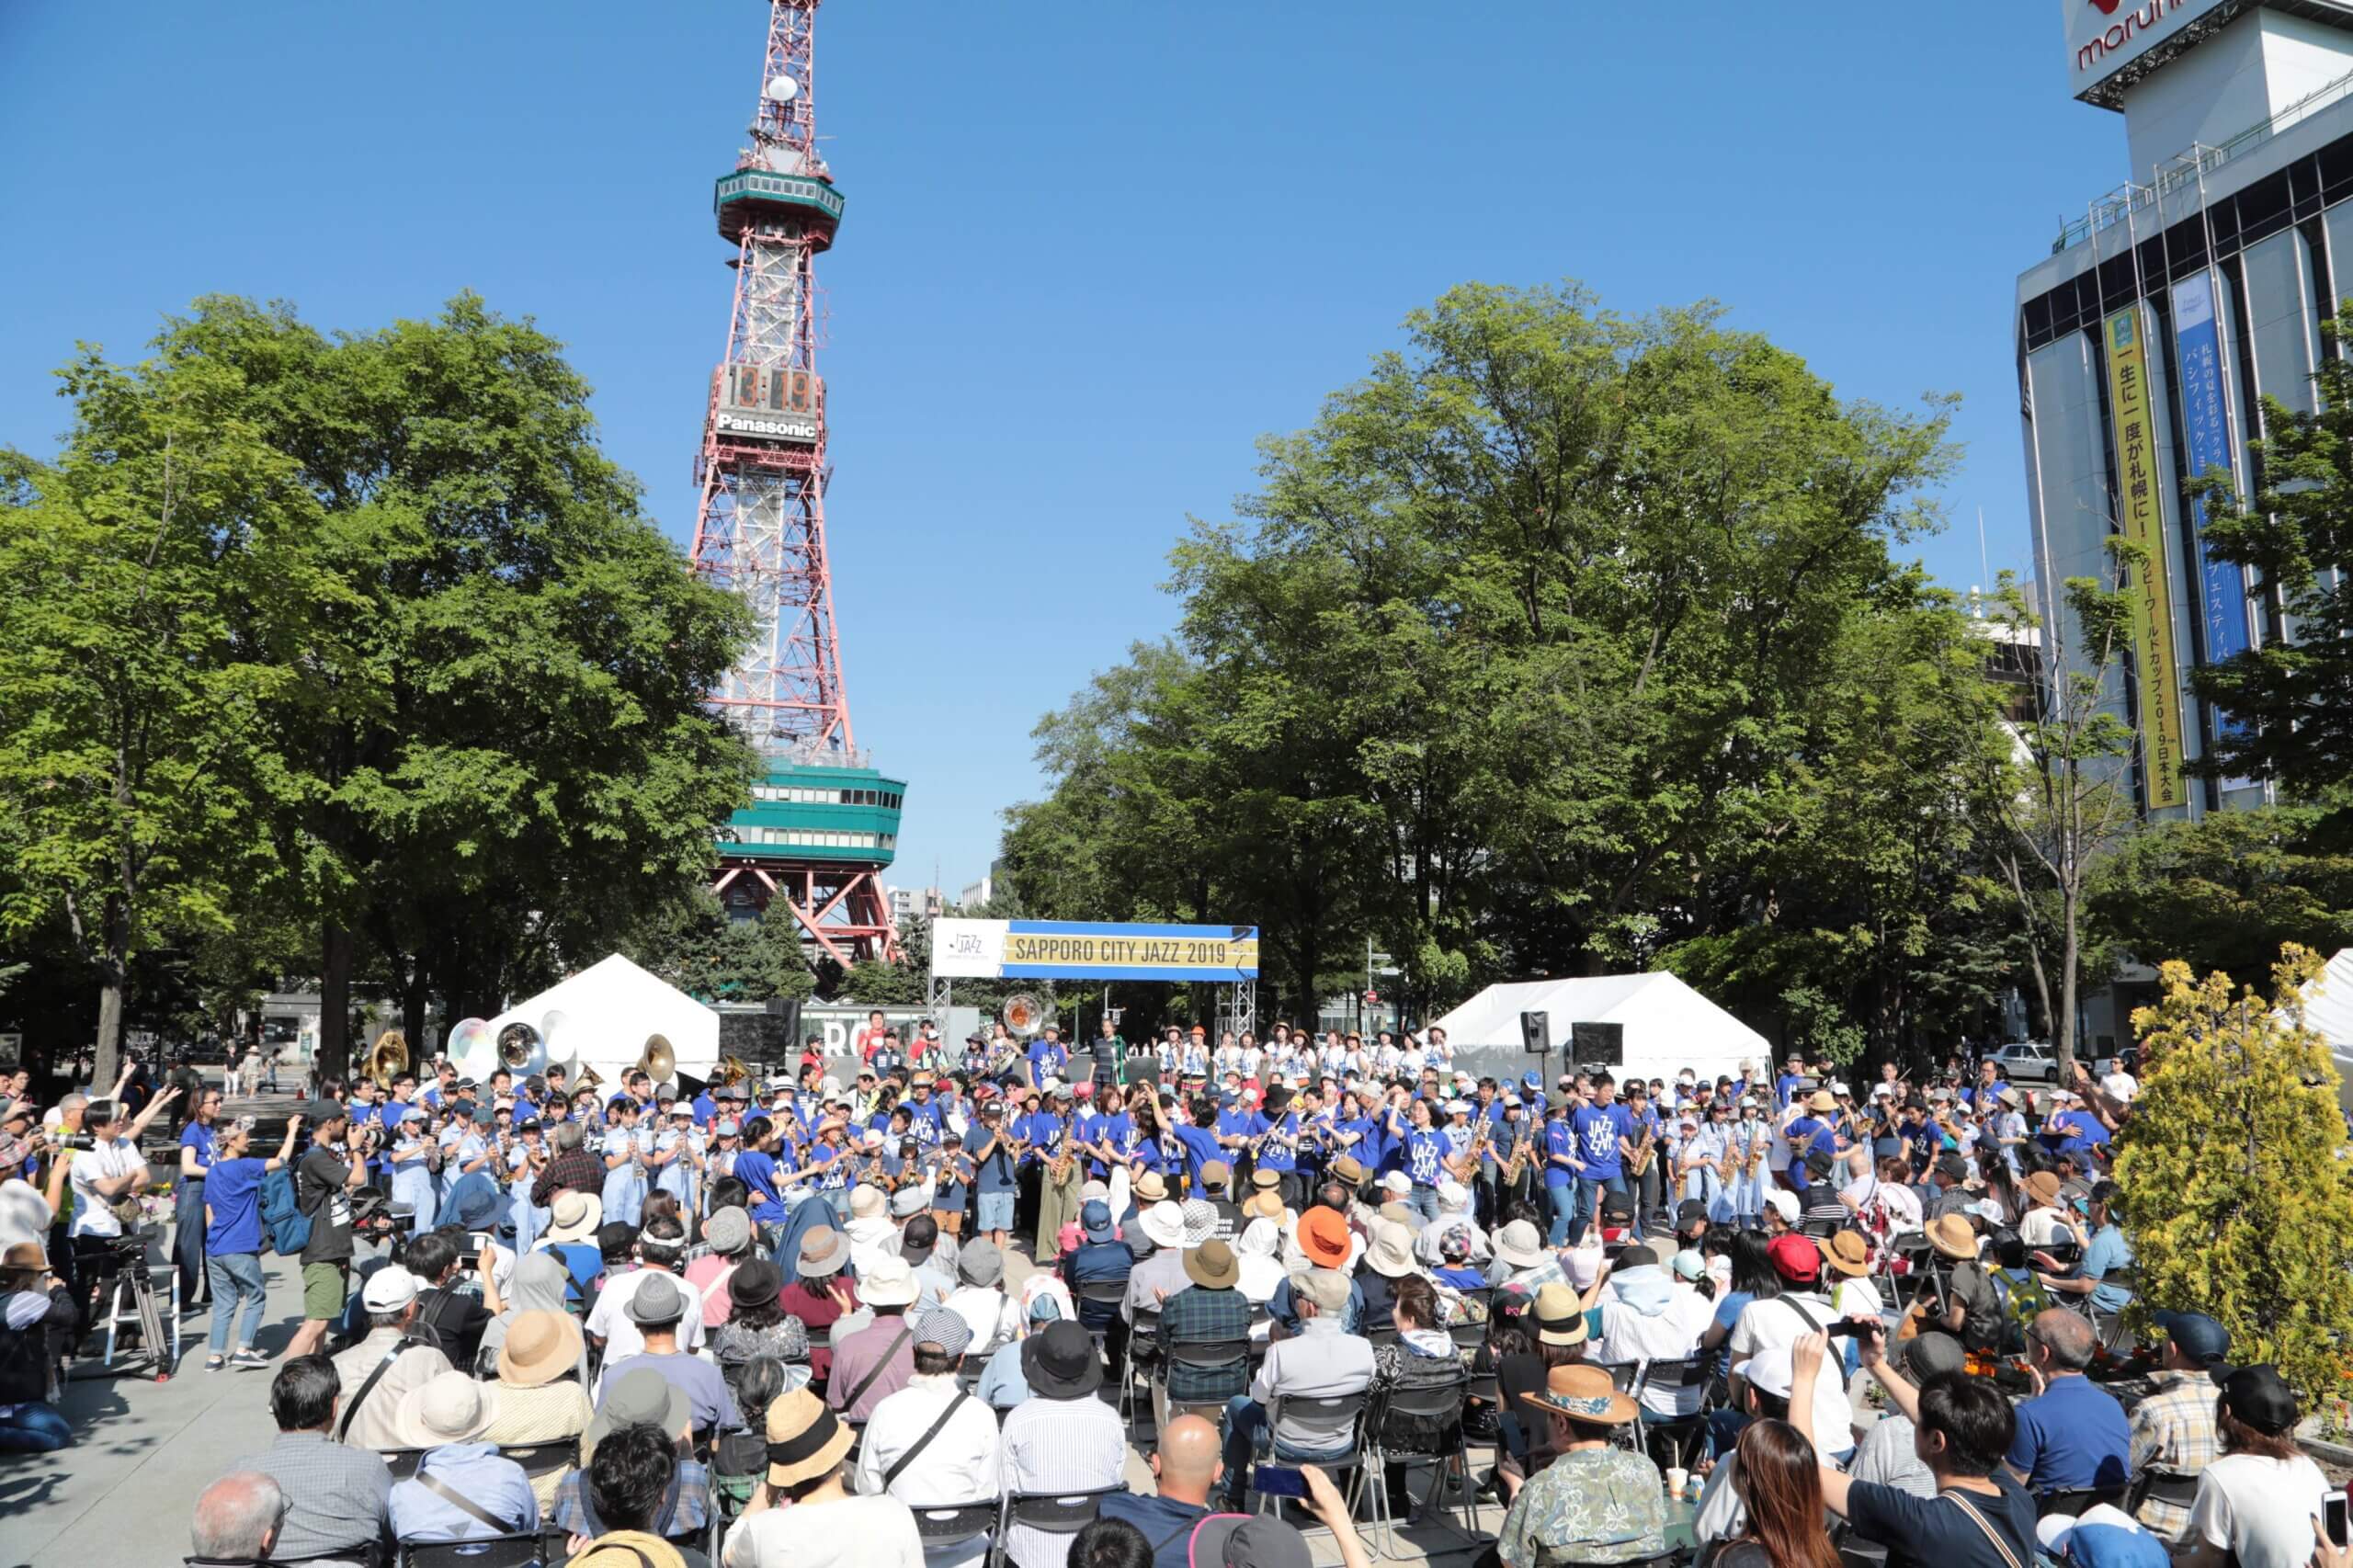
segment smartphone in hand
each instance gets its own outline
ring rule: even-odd
[[[1300,1469],[1262,1464],[1256,1467],[1252,1473],[1252,1490],[1267,1495],[1303,1499],[1309,1494],[1303,1474]]]

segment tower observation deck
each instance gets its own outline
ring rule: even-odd
[[[813,26],[819,0],[772,0],[751,142],[714,187],[714,212],[735,276],[726,355],[712,375],[696,475],[699,494],[692,558],[696,568],[750,604],[758,625],[754,642],[710,699],[758,747],[766,763],[750,807],[734,814],[721,838],[717,889],[733,914],[790,914],[809,947],[845,964],[865,958],[896,959],[896,937],[877,874],[893,859],[904,783],[874,770],[855,745],[834,611],[824,502],[828,480],[828,408],[815,358],[821,340],[813,259],[832,246],[847,205],[815,144]]]

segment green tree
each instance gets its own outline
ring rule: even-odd
[[[642,921],[620,949],[642,967],[687,994],[705,1002],[751,1002],[809,997],[814,982],[790,918],[737,920],[731,917],[718,897],[699,885]]]
[[[2211,474],[2202,486],[2211,510],[2204,542],[2214,557],[2253,569],[2267,595],[2276,595],[2285,614],[2247,652],[2193,672],[2197,692],[2233,718],[2192,771],[2217,778],[2270,775],[2289,795],[2314,801],[2353,778],[2353,365],[2337,347],[2353,329],[2353,300],[2322,331],[2329,345],[2313,377],[2317,413],[2294,412],[2268,397],[2263,400],[2265,437],[2252,445],[2260,488],[2243,505],[2222,474]]]
[[[1995,597],[1994,625],[2006,642],[2040,650],[2043,676],[2039,693],[2001,729],[1988,729],[1978,760],[1975,807],[1989,825],[1990,855],[2024,928],[2029,971],[2057,1054],[2061,1082],[2071,1076],[2083,983],[2105,974],[2104,956],[2086,949],[2085,926],[2087,891],[2095,867],[2136,828],[2140,816],[2132,767],[2139,738],[2121,715],[2118,692],[2131,615],[2131,597],[2112,579],[2075,578],[2063,585],[2066,612],[2050,621],[2033,613],[2006,573]],[[1999,695],[1983,682],[1953,688],[1956,702],[1996,703]],[[2130,548],[2112,536],[2120,567],[2130,564]]]
[[[2087,893],[2090,922],[2105,937],[2148,961],[2179,958],[2196,972],[2256,973],[2290,941],[2326,953],[2353,944],[2353,856],[2337,826],[2345,810],[2340,792],[2324,802],[2211,812],[2198,821],[2153,824],[2097,867]]]
[[[2216,971],[2201,983],[2178,960],[2162,966],[2160,1002],[2133,1015],[2143,1051],[2140,1096],[2119,1133],[2116,1172],[2139,1270],[2140,1299],[2152,1306],[2207,1312],[2228,1326],[2239,1361],[2273,1361],[2307,1403],[2340,1396],[2353,1333],[2353,1166],[2346,1159],[2346,1122],[2338,1104],[2339,1077],[2324,1040],[2304,1022],[2300,988],[2320,972],[2315,954],[2290,944],[2273,971],[2273,994],[2268,999]]]
[[[1839,996],[1876,1029],[1897,1029],[1908,1008],[1897,974],[1927,947],[1916,915],[1936,890],[1904,863],[1923,796],[1907,767],[1949,794],[1955,744],[1923,698],[1959,619],[1890,549],[1938,519],[1922,493],[1950,463],[1941,403],[1915,418],[1838,399],[1792,353],[1723,326],[1711,305],[1633,320],[1606,312],[1584,290],[1466,286],[1408,319],[1405,344],[1330,400],[1307,431],[1262,442],[1264,483],[1232,524],[1198,525],[1174,555],[1183,614],[1176,646],[1142,650],[1039,730],[1051,795],[1014,813],[1006,842],[1016,881],[1042,914],[1256,921],[1279,1006],[1311,1015],[1327,983],[1356,971],[1367,936],[1401,960],[1408,1009],[1426,1012],[1492,978],[1650,962],[1690,941],[1779,922],[1808,861],[1835,837],[1849,881],[1802,918],[1888,960],[1888,982]],[[1876,846],[1837,811],[1847,775],[1877,761]],[[1905,684],[1880,701],[1889,671]]]
[[[243,890],[271,879],[272,848],[254,785],[266,767],[265,707],[285,688],[300,628],[347,602],[311,549],[318,509],[288,459],[248,415],[240,377],[166,339],[154,358],[134,367],[113,366],[87,347],[60,374],[75,417],[55,462],[0,452],[0,814],[9,818],[0,927],[16,942],[56,918],[97,978],[97,1076],[115,1075],[134,959],[181,937],[217,936],[232,927]]]

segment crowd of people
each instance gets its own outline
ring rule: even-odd
[[[1443,1038],[1188,1036],[1072,1051],[1056,1037],[901,1038],[876,1018],[845,1060],[812,1048],[790,1071],[676,1093],[631,1074],[609,1094],[558,1072],[469,1083],[449,1064],[326,1089],[267,1141],[199,1088],[179,1116],[177,1261],[210,1291],[206,1371],[267,1370],[277,1443],[233,1462],[196,1508],[195,1555],[209,1562],[373,1562],[384,1549],[545,1531],[578,1563],[643,1568],[980,1563],[1002,1498],[1087,1494],[1089,1523],[1014,1517],[1000,1544],[1018,1568],[1306,1561],[1292,1522],[1328,1528],[1349,1563],[1367,1562],[1351,1482],[1376,1519],[1439,1518],[1483,1497],[1506,1505],[1490,1555],[1507,1568],[1629,1562],[1665,1555],[1677,1530],[1725,1568],[1831,1568],[1845,1533],[1935,1568],[2023,1568],[2038,1551],[2102,1568],[2137,1549],[2245,1568],[2303,1568],[2326,1481],[2294,1448],[2295,1398],[2268,1366],[2234,1366],[2222,1324],[2171,1302],[2149,1394],[2130,1411],[2089,1374],[2120,1356],[2132,1259],[2108,1152],[2138,1092],[2125,1071],[2030,1096],[1985,1065],[1852,1089],[1818,1065],[1620,1082],[1606,1069],[1505,1081],[1459,1072]],[[137,1195],[158,1177],[139,1134],[176,1098],[165,1090],[131,1119],[111,1099],[1,1105],[0,1450],[68,1444],[53,1372],[97,1305]],[[259,1344],[269,1251],[300,1267],[301,1327],[275,1354]],[[1149,1426],[1150,1487],[1127,1487],[1134,1420]]]

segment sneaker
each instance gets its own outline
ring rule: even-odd
[[[225,1364],[224,1357],[215,1354],[208,1357],[204,1363],[203,1369],[209,1372],[222,1370]]]
[[[256,1350],[247,1348],[235,1351],[229,1358],[230,1364],[239,1369],[266,1369],[270,1364],[268,1358]]]

